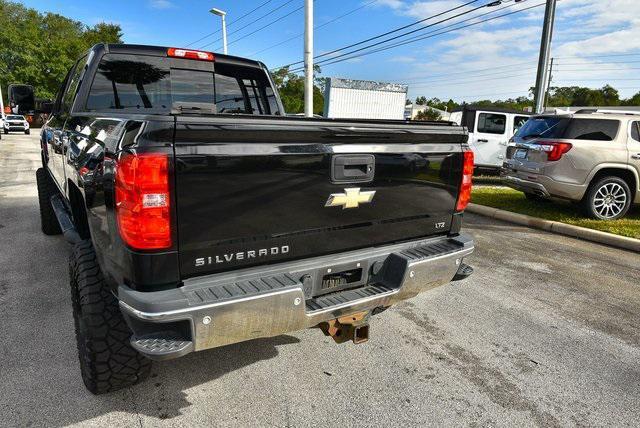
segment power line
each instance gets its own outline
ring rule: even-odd
[[[263,3],[240,17],[226,25],[230,26],[236,23],[246,17],[250,15],[269,3],[273,1],[274,0],[268,0]],[[186,47],[189,47],[211,36],[221,32],[222,30],[223,29],[219,29],[206,35],[195,41],[188,44]]]
[[[410,84],[417,87],[427,86],[435,83],[435,84],[452,83],[459,83],[459,85],[464,85],[464,84],[481,82],[499,80],[507,78],[516,77],[521,77],[533,75],[534,71],[528,71],[530,72],[516,74],[504,75],[480,79],[461,79],[434,81],[428,82],[416,83]]]
[[[369,2],[362,5],[324,23],[313,27],[316,30],[322,28],[335,22],[345,17],[354,13],[359,10],[364,8],[374,3],[378,2],[378,0],[373,0]],[[247,56],[252,57],[257,55],[297,39],[303,36],[304,32],[297,35],[277,43],[266,48],[256,52]]]
[[[619,64],[627,64],[640,63],[640,60],[636,61],[624,61],[620,62],[614,61],[610,62],[594,63],[562,63],[556,64],[560,66],[573,65],[583,65],[581,66],[588,65],[595,65],[602,64],[600,65]]]
[[[584,55],[562,56],[557,56],[554,58],[589,58],[610,57],[614,57],[635,56],[640,56],[640,53],[626,53],[624,54],[610,54],[588,55]]]
[[[518,76],[527,70],[526,72],[529,73],[536,68],[534,67],[524,68],[526,69],[516,70],[510,70],[504,71],[497,73],[479,74],[475,74],[472,70],[467,73],[473,73],[465,77],[444,78],[434,79],[430,79],[414,81],[401,81],[402,84],[414,85],[434,83],[453,81],[468,81],[469,78],[474,79],[476,78],[493,77],[497,78],[508,77],[512,75],[516,72]]]
[[[587,79],[558,79],[557,81],[563,82],[576,81],[640,81],[640,78],[589,78]]]
[[[519,13],[535,8],[540,7],[545,5],[545,3],[540,3],[532,6],[496,16],[461,26],[456,27],[446,31],[440,31],[441,29],[435,30],[439,32],[432,33],[428,33],[429,35],[420,36],[377,49],[350,56],[350,57],[334,60],[334,58],[318,62],[319,65],[329,65],[341,62],[375,53],[378,53],[390,49],[437,36],[484,23],[497,19]],[[498,10],[502,10],[506,8],[516,6],[513,4],[500,9]],[[294,72],[302,71],[299,68],[291,71]],[[477,19],[477,16],[471,19]]]
[[[622,71],[620,72],[631,70],[640,70],[640,67],[630,67],[628,68],[591,68],[585,69],[587,68],[569,69],[555,69],[555,71],[562,72],[571,72],[576,71],[589,72],[612,71]]]
[[[229,33],[228,36],[230,36],[239,32],[261,20],[269,16],[288,5],[296,0],[289,0],[277,7],[271,10],[265,14],[248,23],[242,27]],[[222,40],[222,38],[219,38],[202,46],[198,49],[203,49],[216,43]]]
[[[392,30],[382,34],[334,50],[315,56],[314,59],[318,59],[353,47],[361,45],[411,27],[426,21],[446,14],[471,4],[478,2],[480,0],[473,0],[459,6],[447,10],[412,23]],[[401,35],[393,38],[403,37],[408,34],[414,33],[428,27],[426,26]],[[299,61],[276,68],[281,68],[290,67],[297,64],[300,64],[304,61]],[[469,13],[478,9],[487,6],[485,5],[472,9],[464,13]],[[448,19],[452,19],[461,15],[457,15]],[[383,43],[390,40],[386,40],[378,43]],[[436,25],[434,24],[430,24],[429,26]]]
[[[332,64],[340,61],[339,58],[341,58],[381,45],[390,41],[396,40],[405,36],[448,21],[473,12],[487,6],[487,4],[483,5],[433,23],[422,27],[418,29],[389,38],[385,40],[368,45],[330,58],[316,62],[319,66],[325,63]],[[359,56],[355,55],[346,59],[351,59]],[[338,52],[345,49],[340,49],[332,52]],[[404,42],[398,42],[403,44]]]
[[[274,24],[282,20],[303,9],[304,9],[304,5],[292,11],[285,15],[280,17],[273,21],[259,28],[254,31],[244,35],[228,43],[228,45],[229,45],[233,44],[254,34],[259,32],[264,29],[269,27]]]
[[[433,37],[467,27],[471,25],[469,25],[453,28],[455,26],[465,22],[476,20],[481,17],[498,12],[507,8],[513,7],[514,4],[505,6],[496,10],[477,15],[433,30],[424,34],[425,35],[417,36],[401,41],[394,44],[383,47],[377,50],[373,50],[349,57],[342,60],[332,61],[331,60],[336,58],[328,59],[323,61],[324,65],[329,65],[347,60],[390,49],[398,46]],[[478,22],[472,25],[475,25],[492,20],[487,18],[487,20]],[[452,28],[452,31],[441,31],[448,28]],[[301,69],[296,69],[291,72],[297,72]],[[491,19],[495,19],[502,16],[500,16]]]
[[[418,81],[422,81],[422,79],[428,79],[440,77],[448,77],[454,75],[466,74],[485,71],[494,71],[495,69],[512,67],[521,65],[525,65],[534,63],[536,61],[528,61],[526,62],[514,63],[498,66],[486,68],[478,69],[468,69],[464,71],[449,73],[440,74],[417,77],[417,79],[421,79]],[[413,81],[409,81],[409,85],[410,83]]]

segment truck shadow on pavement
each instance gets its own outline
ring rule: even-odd
[[[192,354],[177,360],[155,364],[150,378],[131,390],[137,406],[126,406],[128,411],[162,419],[168,419],[181,416],[183,410],[191,405],[185,391],[191,388],[197,387],[254,364],[274,358],[278,356],[278,347],[299,343],[299,339],[292,336],[284,335],[272,338],[260,339]],[[209,384],[203,387],[212,391],[221,404],[225,402],[223,385],[218,388]],[[241,392],[245,386],[240,384],[235,391],[234,396]],[[126,391],[119,394],[126,397]]]

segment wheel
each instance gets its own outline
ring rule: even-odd
[[[107,393],[131,386],[143,380],[149,375],[151,368],[151,361],[141,355],[131,347],[130,340],[132,333],[121,314],[117,300],[104,280],[91,241],[86,240],[74,245],[69,262],[69,271],[73,313],[80,366],[83,381],[88,390],[95,394]]]
[[[42,232],[46,235],[58,235],[62,233],[59,223],[51,204],[51,197],[58,194],[58,190],[52,180],[49,174],[44,168],[41,168],[36,171],[36,177],[39,203]]]
[[[583,207],[587,216],[597,219],[606,220],[615,220],[623,217],[627,212],[631,205],[631,192],[629,186],[623,179],[613,176],[609,176],[601,179],[591,185],[588,190],[583,201]]]
[[[24,131],[25,135],[29,135],[30,134],[30,130],[29,129]]]
[[[4,132],[4,134],[9,134],[9,131],[5,129]]]

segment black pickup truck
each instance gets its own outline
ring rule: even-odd
[[[71,295],[82,378],[92,393],[104,393],[134,384],[149,373],[151,361],[176,358],[189,353],[318,326],[339,343],[349,340],[359,343],[368,340],[370,317],[421,292],[470,276],[472,269],[462,261],[474,250],[472,238],[461,233],[462,214],[470,198],[473,155],[466,145],[467,130],[449,123],[366,120],[338,120],[287,117],[267,68],[261,63],[236,57],[175,48],[103,44],[95,46],[70,69],[41,135],[43,168],[36,171],[42,227],[47,235],[62,234],[74,245],[69,263]]]

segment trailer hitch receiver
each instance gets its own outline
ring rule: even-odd
[[[350,340],[355,344],[360,344],[368,341],[370,328],[369,323],[370,312],[361,312],[359,313],[342,317],[321,323],[319,326],[326,336],[331,336],[336,343],[340,344]]]

